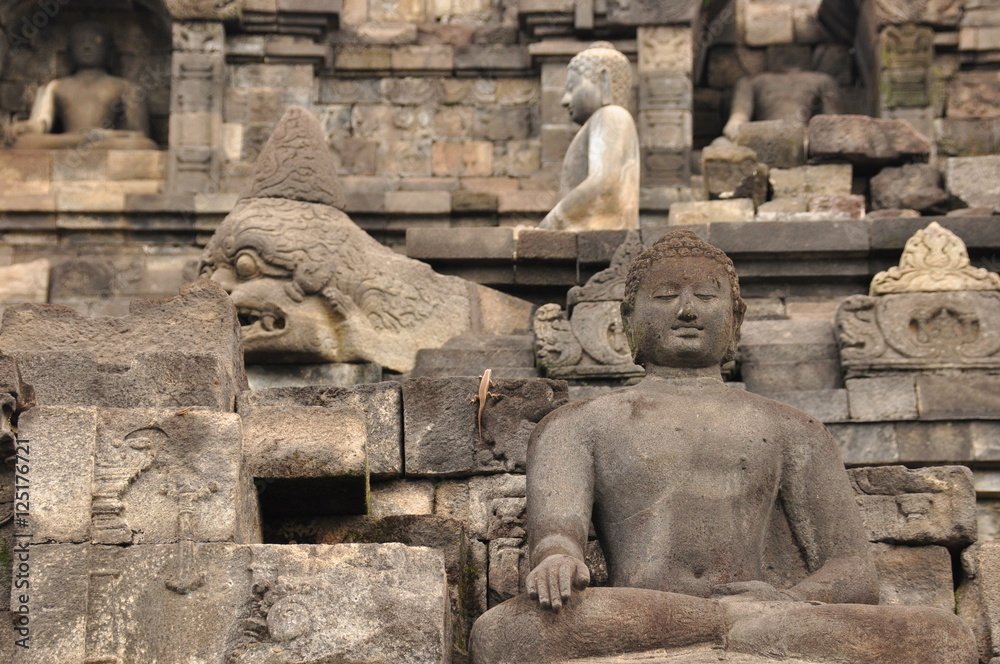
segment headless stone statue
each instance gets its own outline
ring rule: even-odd
[[[108,74],[108,64],[114,46],[112,33],[106,25],[93,21],[84,21],[71,27],[69,50],[75,70],[74,75],[49,82],[40,89],[28,120],[12,124],[10,131],[15,148],[56,149],[82,147],[98,149],[156,149],[155,143],[148,138],[149,122],[142,90],[130,81]]]
[[[734,141],[739,127],[746,122],[755,121],[782,120],[802,124],[807,123],[811,117],[820,114],[839,114],[843,112],[843,102],[839,87],[832,77],[822,72],[794,71],[768,72],[751,77],[740,78],[734,89],[731,114],[723,131],[724,136]]]
[[[647,370],[641,384],[559,408],[540,422],[529,443],[527,463],[527,525],[532,569],[526,580],[527,593],[491,609],[476,622],[472,632],[472,661],[476,664],[554,662],[584,657],[703,646],[775,661],[789,657],[842,664],[975,664],[977,657],[972,631],[955,614],[928,607],[871,606],[878,600],[876,573],[851,487],[831,435],[814,418],[784,404],[724,385],[719,366],[733,356],[745,307],[731,260],[689,231],[673,231],[636,259],[628,275],[622,313],[633,358]],[[765,548],[771,537],[768,525],[780,505],[808,568],[808,575],[790,588],[778,588],[764,581]],[[592,521],[606,558],[611,588],[591,588],[583,553]]]
[[[634,119],[624,107],[631,87],[631,69],[628,59],[608,42],[598,42],[574,57],[569,63],[566,88],[561,104],[567,107],[573,121],[583,125],[572,141],[564,159],[560,186],[561,199],[539,225],[542,229],[567,230],[638,228],[639,190],[639,144]]]

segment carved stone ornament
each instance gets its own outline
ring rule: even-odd
[[[596,274],[585,285],[571,288],[566,298],[570,317],[556,304],[552,303],[540,307],[535,314],[536,364],[548,377],[569,378],[631,378],[643,375],[643,370],[633,362],[624,331],[620,310],[628,267],[643,248],[638,231],[630,231],[615,253],[608,268]]]
[[[922,292],[972,291],[1000,291],[1000,275],[971,266],[967,250],[960,238],[933,221],[928,227],[915,233],[905,244],[899,266],[876,274],[871,283],[870,295]]]
[[[474,327],[487,334],[508,334],[528,326],[531,304],[458,278],[435,273],[428,265],[400,255],[371,238],[342,211],[344,197],[333,160],[316,117],[303,108],[290,108],[281,119],[258,159],[250,191],[220,225],[201,256],[200,275],[223,284],[237,308],[246,360],[256,363],[336,362],[345,363],[374,362],[394,371],[411,371],[419,348],[439,348],[448,339]],[[479,321],[480,298],[491,302],[491,318]]]
[[[907,240],[899,266],[876,275],[871,284],[871,296],[851,296],[838,309],[836,320],[842,365],[848,377],[864,376],[883,371],[958,369],[973,370],[1000,370],[1000,275],[971,266],[965,246],[959,238],[934,222]]]

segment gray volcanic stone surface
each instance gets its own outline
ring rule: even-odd
[[[413,378],[403,383],[403,398],[406,474],[417,476],[459,476],[486,473],[523,472],[528,439],[536,424],[548,413],[568,400],[568,389],[565,382],[546,379],[497,379],[489,391],[496,396],[488,396],[482,411],[480,440],[479,404],[471,399],[479,394],[480,379],[467,377],[447,378]]]
[[[15,653],[14,664],[52,664],[115,657],[134,662],[172,662],[185,661],[286,664],[325,660],[369,664],[393,661],[417,664],[444,664],[450,649],[447,587],[441,551],[395,543],[328,546],[198,544],[186,552],[177,545],[146,545],[120,547],[62,544],[32,546],[33,600],[48,608],[33,618],[32,648]],[[183,576],[195,579],[194,587],[181,593],[172,589]]]
[[[848,473],[859,495],[858,502],[869,538],[874,542],[914,545],[934,544],[959,549],[976,542],[977,534],[975,494],[973,488],[971,471],[963,466],[947,466],[910,470],[902,466],[882,466],[851,469]]]
[[[927,164],[906,164],[900,167],[886,167],[870,181],[871,188],[872,208],[877,209],[889,209],[900,208],[921,211],[935,210],[949,199],[949,195],[941,187],[941,173],[935,168]]]
[[[160,300],[135,300],[130,306],[130,314],[122,317],[85,317],[61,305],[21,304],[6,309],[0,339],[0,350],[18,360],[25,381],[35,386],[39,405],[71,405],[113,407],[207,407],[224,412],[233,410],[236,394],[247,387],[235,309],[217,283],[200,282],[183,287],[178,297]]]
[[[243,463],[242,432],[238,415],[197,409],[182,413],[152,409],[111,409],[72,407],[37,407],[20,418],[21,437],[31,442],[31,514],[28,525],[19,532],[32,535],[31,542],[92,542],[107,544],[167,543],[185,539],[197,541],[254,542],[260,539],[256,492]]]
[[[809,157],[816,159],[839,159],[865,165],[890,165],[915,160],[927,160],[931,150],[931,141],[913,128],[908,122],[901,120],[878,119],[859,115],[819,115],[810,120],[808,127]]]

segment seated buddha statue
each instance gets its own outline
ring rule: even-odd
[[[876,570],[848,476],[831,435],[815,418],[782,403],[724,384],[719,367],[734,356],[745,307],[734,266],[725,254],[684,229],[668,233],[636,258],[628,274],[621,310],[631,352],[646,373],[640,384],[560,407],[541,421],[530,439],[527,460],[527,527],[531,570],[526,579],[526,593],[489,609],[473,626],[470,649],[474,664],[552,662],[638,652],[670,652],[699,647],[733,653],[777,662],[787,658],[845,664],[975,664],[978,656],[972,631],[959,616],[935,607],[879,606]],[[772,585],[765,574],[765,550],[774,535],[770,526],[777,510],[781,510],[807,569],[796,583]],[[604,553],[611,587],[592,587],[584,553],[592,523]]]
[[[93,21],[82,21],[70,29],[69,53],[74,67],[73,75],[51,81],[40,88],[28,120],[12,123],[9,132],[15,148],[38,149],[55,149],[83,147],[97,149],[156,149],[156,144],[148,137],[149,122],[144,93],[135,83],[109,74],[109,61],[114,50],[113,34],[107,25]]]

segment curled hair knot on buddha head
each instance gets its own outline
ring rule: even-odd
[[[610,82],[611,103],[620,106],[627,106],[632,84],[632,74],[631,65],[627,57],[613,46],[610,42],[598,41],[572,58],[568,66],[569,71],[576,71],[585,78],[599,85],[601,84],[601,73],[607,71]]]
[[[733,325],[732,344],[722,362],[728,362],[734,358],[740,335],[740,328],[747,306],[741,297],[738,277],[732,260],[721,250],[703,240],[691,230],[675,230],[665,234],[637,257],[630,267],[626,279],[624,296],[621,306],[621,312],[628,336],[629,334],[629,318],[633,310],[637,294],[643,282],[654,265],[677,258],[698,257],[709,258],[718,264],[725,273],[732,297]]]

